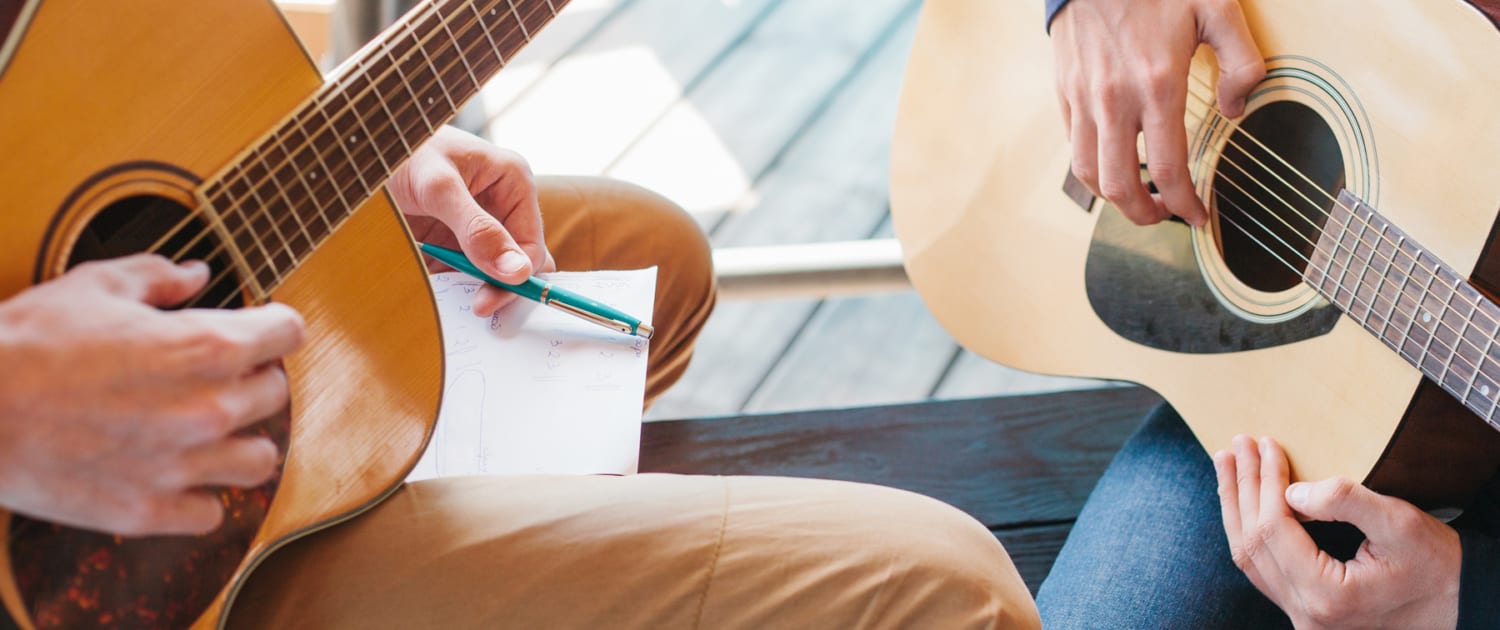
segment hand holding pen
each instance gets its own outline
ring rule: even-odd
[[[461,252],[422,242],[419,246],[423,252],[457,270],[497,287],[552,308],[560,310],[590,322],[627,334],[650,339],[654,331],[650,325],[622,311],[535,277],[529,277],[524,282],[515,284],[500,282],[477,268]]]

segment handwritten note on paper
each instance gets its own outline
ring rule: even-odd
[[[432,441],[408,480],[475,474],[580,473],[636,473],[647,356],[647,340],[625,335],[531,301],[518,298],[490,319],[477,318],[470,309],[481,282],[463,274],[450,272],[430,276],[439,312],[447,356],[443,404]],[[650,321],[652,313],[656,268],[631,271],[567,272],[540,275],[551,282]]]

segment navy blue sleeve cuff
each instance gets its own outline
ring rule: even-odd
[[[1050,25],[1057,12],[1061,10],[1068,0],[1045,0],[1046,12],[1046,21],[1045,26],[1050,33]]]
[[[1481,533],[1459,528],[1462,548],[1462,562],[1457,626],[1458,630],[1493,628],[1500,619],[1500,541]]]

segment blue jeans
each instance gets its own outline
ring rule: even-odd
[[[1070,535],[1036,598],[1045,629],[1244,628],[1291,628],[1288,618],[1253,586],[1232,561],[1222,524],[1213,465],[1207,453],[1173,409],[1166,405],[1156,408],[1113,460],[1083,508]]]

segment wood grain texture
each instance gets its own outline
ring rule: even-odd
[[[1109,460],[1160,397],[1142,388],[1116,388],[1065,393],[748,416],[735,418],[654,422],[643,425],[640,470],[644,472],[778,475],[849,480],[901,488],[932,496],[958,507],[992,528],[1072,519]]]

